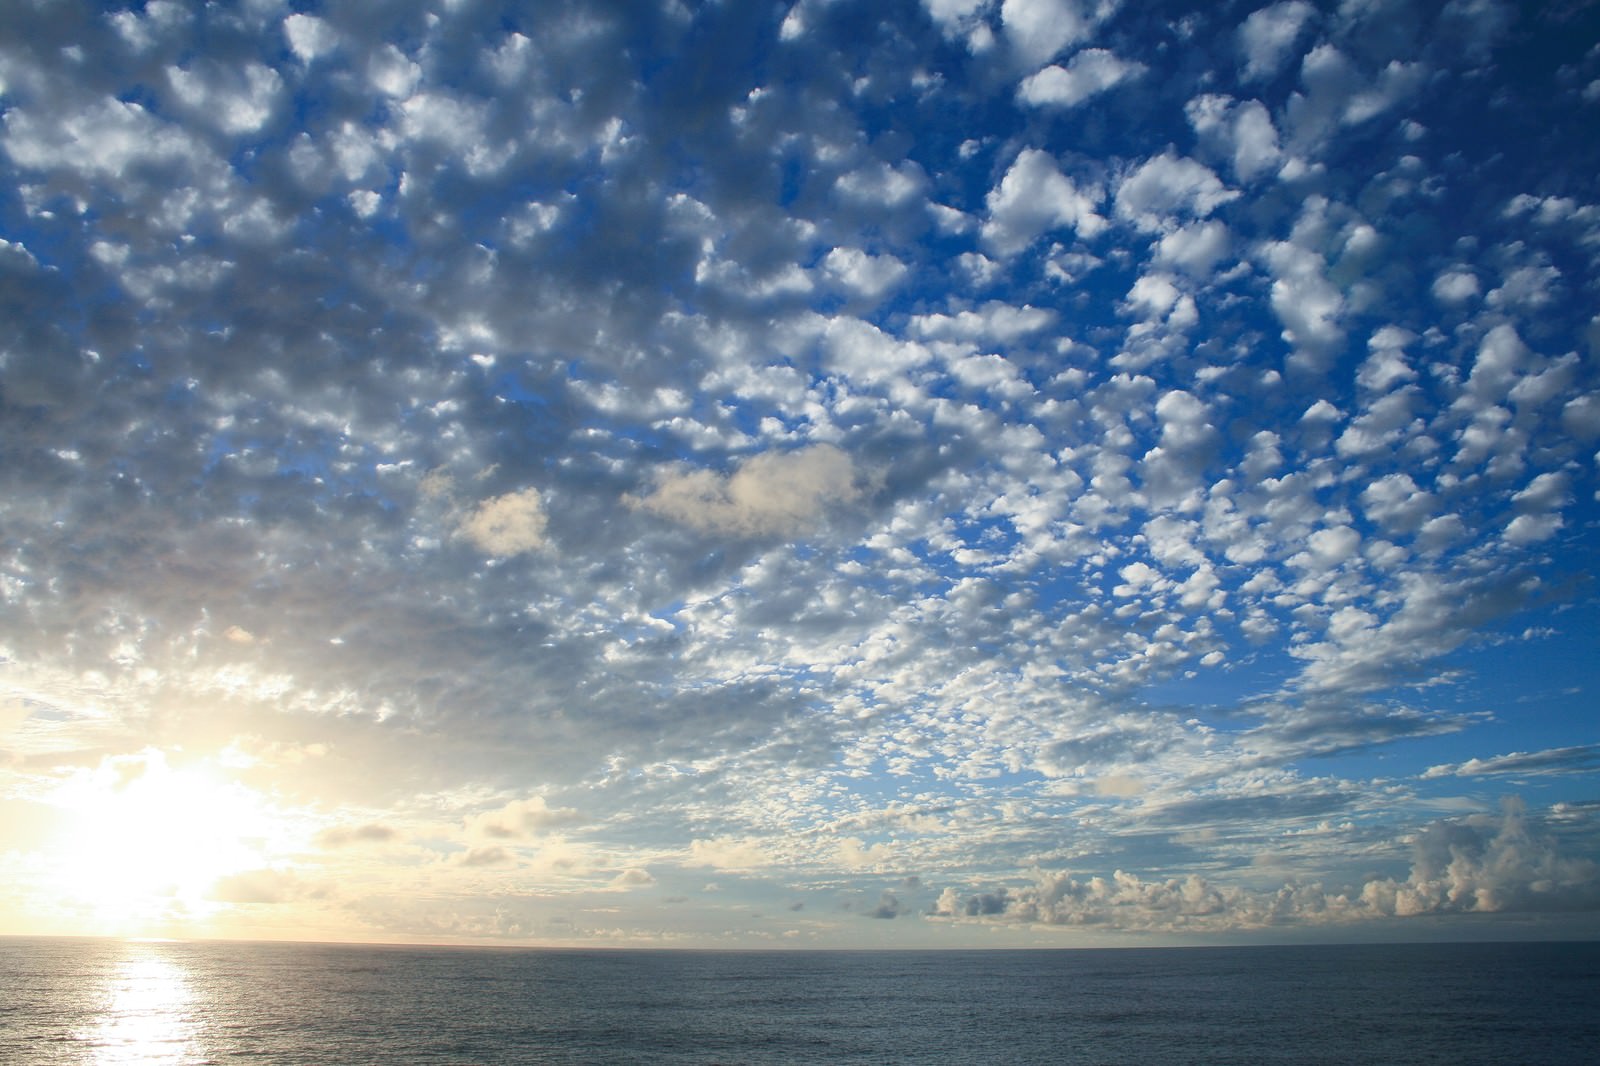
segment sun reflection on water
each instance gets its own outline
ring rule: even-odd
[[[89,1040],[97,1066],[124,1066],[142,1063],[184,1063],[202,1061],[195,992],[185,970],[157,944],[130,942],[122,959],[108,975],[104,1001],[106,1006]]]

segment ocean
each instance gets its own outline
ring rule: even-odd
[[[1459,944],[1019,951],[804,952],[596,951],[0,938],[0,1064],[163,1064],[874,1063],[1022,1064],[1205,1063],[1600,1063],[1600,943]]]

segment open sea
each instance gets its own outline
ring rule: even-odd
[[[131,1063],[460,1064],[569,1063],[1152,1063],[1600,1063],[1600,942],[1020,951],[806,952],[578,951],[0,938],[0,1062],[10,1066]]]

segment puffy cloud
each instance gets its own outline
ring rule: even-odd
[[[1539,515],[1523,514],[1515,517],[1506,525],[1503,535],[1507,542],[1514,545],[1526,545],[1547,540],[1556,534],[1562,527],[1564,523],[1560,515],[1550,514]]]
[[[1145,231],[1171,230],[1182,217],[1206,217],[1219,206],[1238,198],[1239,192],[1227,189],[1213,171],[1192,159],[1177,156],[1170,151],[1147,160],[1122,179],[1115,192],[1116,215]]]
[[[1375,879],[1347,892],[1330,891],[1319,884],[1287,884],[1272,890],[1223,884],[1197,874],[1153,880],[1119,870],[1108,877],[1075,878],[1069,874],[1037,871],[1029,885],[963,896],[958,890],[946,889],[932,908],[934,918],[1109,927],[1167,932],[1343,924],[1378,918],[1406,918],[1445,913],[1542,913],[1600,909],[1600,867],[1590,859],[1562,854],[1553,836],[1529,823],[1519,802],[1510,802],[1501,818],[1484,815],[1433,823],[1414,837],[1411,874],[1403,880]]]
[[[527,488],[488,499],[479,504],[461,520],[457,531],[482,551],[492,556],[507,557],[541,549],[547,544],[545,535],[548,522],[541,493],[537,489]]]
[[[63,0],[11,7],[0,43],[0,158],[13,180],[0,204],[0,444],[0,648],[9,689],[0,711],[0,836],[43,900],[44,825],[86,788],[70,767],[165,739],[271,791],[283,814],[216,902],[218,915],[278,911],[346,935],[537,938],[553,913],[609,912],[627,937],[716,928],[743,944],[804,891],[908,917],[935,894],[883,880],[913,867],[945,882],[1058,854],[1069,822],[1078,869],[941,895],[942,914],[1217,931],[1284,920],[1374,919],[1450,897],[1447,861],[1407,879],[1393,829],[1528,776],[1570,792],[1584,766],[1582,698],[1539,671],[1583,613],[1562,609],[1593,557],[1600,330],[1578,280],[1600,216],[1579,196],[1592,110],[1575,67],[1552,93],[1515,65],[1480,65],[1501,31],[1289,4],[1172,21],[1116,4],[924,0],[925,20],[809,1],[778,14],[744,5],[533,5],[512,31],[493,5],[243,6],[206,17],[161,1],[111,13]],[[1490,668],[1538,688],[1550,750],[1447,763],[1428,737],[1486,729],[1464,680]],[[1525,846],[1494,845],[1489,823],[1452,822],[1475,914],[1498,864],[1540,865],[1533,819]],[[839,922],[808,903],[807,935],[928,941],[920,922]],[[1520,153],[1472,118],[1536,101],[1541,121]],[[1561,846],[1592,852],[1584,807],[1547,817]],[[667,918],[624,891],[653,877],[686,895]],[[695,867],[728,869],[717,908],[686,891]],[[114,793],[143,761],[111,758],[101,783]],[[1551,902],[1535,876],[1489,895]],[[1552,886],[1582,873],[1548,861]]]
[[[1209,220],[1187,225],[1164,235],[1157,243],[1153,257],[1156,263],[1177,268],[1195,278],[1208,279],[1218,263],[1230,254],[1232,242],[1229,228],[1221,221]]]
[[[498,808],[476,814],[467,819],[466,826],[469,836],[494,840],[519,840],[536,836],[548,830],[579,824],[583,817],[573,808],[551,808],[543,796],[537,796],[511,801]]]
[[[1447,305],[1458,306],[1465,304],[1481,292],[1477,276],[1468,269],[1453,269],[1440,274],[1432,283],[1431,292],[1435,299]]]
[[[612,887],[620,889],[629,889],[649,886],[656,883],[655,877],[646,870],[641,868],[634,867],[620,871],[611,881]]]
[[[869,917],[876,919],[894,919],[904,912],[904,905],[891,891],[885,890],[880,895],[878,902],[868,913]]]
[[[1083,0],[1003,0],[1000,11],[1002,24],[1008,41],[1024,61],[1030,64],[1046,62],[1065,48],[1088,37],[1099,22],[1116,9],[1118,4],[1102,2],[1089,10]]]
[[[1432,515],[1437,502],[1433,494],[1421,489],[1409,474],[1397,472],[1385,475],[1364,488],[1360,496],[1362,507],[1368,516],[1390,530],[1414,532]]]
[[[317,836],[317,842],[325,848],[341,848],[353,846],[376,844],[386,844],[399,839],[399,833],[393,827],[376,822],[353,826],[334,826],[320,832]]]
[[[812,530],[824,519],[830,508],[862,498],[866,485],[848,454],[834,445],[819,444],[788,453],[764,453],[748,459],[727,477],[706,470],[670,471],[661,475],[649,495],[628,498],[632,506],[705,532],[721,532],[744,536],[800,535]]]
[[[1034,106],[1073,107],[1128,80],[1142,75],[1146,69],[1142,64],[1121,59],[1106,49],[1091,48],[1076,53],[1066,66],[1050,65],[1031,75],[1022,82],[1018,92],[1020,101]]]
[[[254,132],[262,127],[271,116],[283,82],[276,70],[259,63],[248,63],[239,72],[220,65],[199,64],[189,69],[174,67],[167,68],[167,78],[175,94],[184,106],[218,126],[223,132],[236,135]]]
[[[835,186],[840,195],[848,201],[880,207],[900,207],[920,196],[926,184],[926,179],[914,162],[907,161],[896,165],[885,163],[870,164],[842,175],[837,179]]]
[[[1372,78],[1333,43],[1323,43],[1306,55],[1300,68],[1304,92],[1291,98],[1287,107],[1288,125],[1293,130],[1292,142],[1301,153],[1313,154],[1321,150],[1339,127],[1354,126],[1368,122],[1414,96],[1429,74],[1425,64],[1391,61]]]
[[[309,62],[331,51],[337,45],[338,35],[325,19],[302,13],[293,13],[283,20],[283,30],[293,52],[304,62]]]
[[[1227,96],[1209,94],[1191,100],[1185,109],[1191,125],[1204,141],[1230,160],[1235,175],[1240,181],[1248,182],[1280,165],[1283,161],[1277,130],[1265,106],[1258,99],[1238,102]]]
[[[1242,76],[1246,81],[1270,78],[1281,70],[1289,60],[1306,27],[1316,14],[1315,8],[1304,0],[1285,0],[1279,3],[1257,10],[1245,19],[1238,32],[1238,44],[1244,60]]]
[[[1028,147],[1018,154],[998,186],[987,195],[988,217],[982,225],[982,238],[992,251],[1003,256],[1013,255],[1025,248],[1041,235],[1057,227],[1073,227],[1082,237],[1091,238],[1105,228],[1105,220],[1095,212],[1103,193],[1092,185],[1081,188],[1060,172],[1054,159],[1045,151]]]
[[[1274,278],[1270,292],[1271,307],[1284,326],[1284,339],[1290,342],[1305,362],[1318,366],[1344,341],[1345,335],[1339,322],[1346,307],[1344,297],[1328,278],[1326,260],[1314,250],[1290,241],[1270,243],[1265,250],[1267,262]]]
[[[822,269],[842,287],[867,298],[878,298],[893,288],[909,273],[906,265],[892,255],[872,255],[858,248],[834,248],[822,260]]]
[[[688,861],[690,865],[706,866],[722,870],[738,870],[759,868],[771,864],[772,858],[758,841],[728,837],[692,840]]]
[[[1528,822],[1522,802],[1509,799],[1501,818],[1481,814],[1456,822],[1437,822],[1416,836],[1411,874],[1405,881],[1377,880],[1364,885],[1360,901],[1378,914],[1404,916],[1459,912],[1537,912],[1600,908],[1600,865],[1589,859],[1562,854],[1554,838]]]

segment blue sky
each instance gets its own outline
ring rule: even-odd
[[[1595,559],[1600,428],[1600,15],[1593,6],[1369,0],[1185,6],[1039,0],[760,4],[450,2],[107,6],[36,0],[9,5],[0,55],[0,479],[0,854],[0,926],[12,931],[626,945],[1017,946],[1152,942],[1595,935],[1600,898]]]

